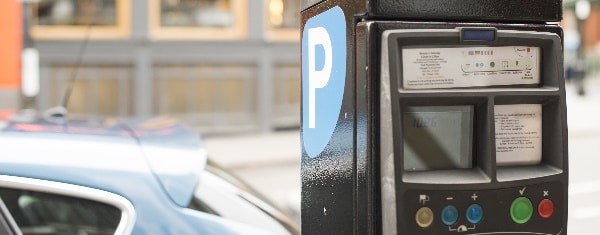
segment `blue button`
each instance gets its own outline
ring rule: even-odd
[[[475,224],[480,223],[483,218],[484,212],[483,214],[483,210],[481,206],[477,204],[473,204],[468,207],[466,214],[467,219],[470,223]]]
[[[441,213],[441,219],[444,224],[450,226],[456,223],[458,219],[459,215],[458,211],[456,207],[451,205],[449,205],[444,208],[443,209]]]

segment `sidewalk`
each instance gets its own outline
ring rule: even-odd
[[[576,88],[573,83],[569,83],[566,85],[567,107],[567,116],[569,132],[569,138],[571,139],[575,138],[596,137],[600,137],[600,77],[596,77],[592,78],[588,78],[584,81],[586,93],[585,96],[578,96],[576,93]]]
[[[288,130],[269,133],[222,136],[205,138],[206,147],[210,158],[221,166],[231,169],[240,169],[258,166],[264,167],[282,165],[299,164],[301,155],[299,130]]]
[[[596,234],[597,229],[595,224],[600,217],[600,200],[598,200],[600,193],[600,176],[596,167],[600,162],[598,155],[600,151],[600,116],[600,77],[584,79],[585,87],[585,96],[577,96],[575,84],[567,84],[567,106],[569,134],[569,215],[568,233],[572,234]]]

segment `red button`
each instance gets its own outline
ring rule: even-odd
[[[549,218],[553,215],[554,211],[554,206],[553,202],[549,199],[544,199],[539,203],[538,208],[538,212],[541,218]]]

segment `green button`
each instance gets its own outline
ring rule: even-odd
[[[526,223],[531,219],[533,212],[533,206],[531,202],[528,198],[524,197],[519,197],[513,201],[511,205],[510,212],[511,217],[515,223],[522,224]]]

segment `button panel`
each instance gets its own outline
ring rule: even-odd
[[[564,209],[559,202],[564,202],[564,194],[561,182],[554,182],[542,184],[496,189],[476,190],[454,190],[441,188],[433,190],[405,190],[402,202],[399,206],[399,211],[408,211],[407,215],[415,216],[409,220],[398,212],[398,218],[409,222],[405,225],[399,224],[399,234],[423,235],[436,234],[455,234],[464,232],[468,234],[487,233],[533,233],[556,234],[566,228],[564,222]]]

